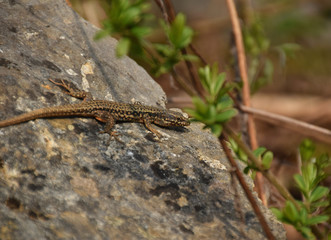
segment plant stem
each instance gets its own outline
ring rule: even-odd
[[[179,85],[184,89],[186,93],[192,97],[195,96],[199,95],[198,94],[195,90],[195,89],[191,87],[192,86],[185,83],[185,82],[181,80],[181,79],[176,72],[175,69],[172,69],[171,72],[171,74]]]
[[[253,209],[262,227],[265,232],[268,239],[271,240],[275,239],[268,225],[264,216],[261,211],[261,210],[257,204],[257,203],[242,174],[236,162],[233,158],[231,153],[223,136],[219,137],[219,139],[221,144],[230,163],[235,170],[236,175]]]
[[[227,0],[227,4],[232,24],[233,32],[235,37],[236,49],[237,47],[238,61],[240,74],[243,84],[243,88],[242,92],[243,98],[243,105],[250,107],[250,84],[248,79],[247,68],[247,64],[245,52],[239,20],[236,8],[233,0]],[[258,145],[256,133],[256,129],[253,116],[248,115],[247,122],[247,126],[250,144],[253,150],[258,148]],[[256,178],[256,186],[258,194],[260,198],[265,206],[267,205],[267,200],[263,190],[263,178],[260,173],[257,173]]]
[[[297,132],[301,134],[329,144],[331,143],[331,131],[327,129],[323,128],[301,121],[288,117],[258,109],[241,105],[239,105],[239,109],[258,118],[270,123],[274,124],[278,126],[284,127]]]
[[[286,188],[281,185],[272,173],[264,169],[261,162],[252,152],[246,145],[229,127],[225,126],[224,130],[227,135],[233,139],[244,152],[248,157],[250,161],[254,164],[263,175],[263,176],[267,178],[271,184],[275,186],[279,192],[285,199],[290,201],[295,205],[297,209],[300,209],[300,207],[293,197],[291,195]]]

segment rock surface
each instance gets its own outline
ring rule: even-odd
[[[209,133],[201,130],[201,125],[194,124],[185,129],[159,129],[166,137],[156,142],[142,124],[133,123],[118,124],[115,128],[121,135],[122,143],[113,140],[107,145],[108,135],[99,133],[104,127],[94,119],[67,118],[63,119],[41,119],[0,129],[0,239],[265,239],[262,229],[249,204],[238,186],[240,199],[235,199],[227,161],[216,139]],[[114,55],[116,40],[110,39],[94,42],[93,37],[97,29],[82,19],[62,1],[13,0],[0,2],[0,119],[5,119],[34,109],[77,101],[49,82],[48,78],[62,78],[91,93],[95,98],[127,102],[138,101],[148,105],[164,106],[165,94],[143,69],[127,57],[118,60]],[[278,223],[268,210],[263,210],[277,239],[286,239],[282,224]],[[240,212],[236,211],[235,200],[240,202]]]

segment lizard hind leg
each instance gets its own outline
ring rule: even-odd
[[[120,134],[115,131],[112,130],[116,122],[113,116],[107,111],[103,111],[99,110],[100,111],[95,111],[94,116],[97,120],[102,122],[106,123],[104,130],[99,133],[107,133],[111,136],[110,137],[108,141],[108,145],[110,143],[111,137],[114,137],[117,141],[122,142],[118,137]]]
[[[93,100],[91,93],[83,91],[84,90],[76,90],[74,89],[67,83],[62,79],[60,79],[61,82],[56,81],[51,79],[48,80],[52,82],[52,83],[58,86],[62,87],[66,90],[65,93],[71,96],[79,99],[83,99],[83,101],[88,101]]]

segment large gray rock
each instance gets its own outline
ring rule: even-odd
[[[104,127],[94,119],[67,118],[63,119],[42,119],[0,129],[0,239],[245,239],[265,239],[264,233],[249,204],[240,190],[240,212],[236,212],[234,194],[227,161],[216,139],[209,133],[201,130],[201,125],[194,124],[184,129],[159,129],[166,137],[159,141],[154,140],[142,124],[128,123],[116,125],[115,129],[120,133],[123,143],[112,141],[107,145],[108,135],[99,133]],[[165,94],[143,69],[127,57],[118,60],[114,55],[115,40],[109,38],[95,43],[92,36],[98,30],[82,19],[62,1],[13,0],[0,2],[0,119],[5,119],[34,109],[62,104],[76,101],[46,79],[51,78],[64,78],[78,87],[91,92],[95,98],[127,102],[138,101],[148,105],[164,105]],[[282,225],[273,218],[268,210],[262,208],[277,239],[286,239]]]

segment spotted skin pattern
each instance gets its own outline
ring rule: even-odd
[[[117,133],[111,130],[117,121],[136,122],[143,123],[145,127],[159,137],[162,135],[150,124],[155,124],[163,127],[180,126],[188,126],[190,123],[189,119],[180,113],[173,111],[156,107],[143,105],[138,102],[133,104],[102,100],[93,100],[93,99],[90,93],[82,91],[76,91],[62,80],[60,82],[48,79],[53,83],[65,89],[68,95],[78,98],[83,99],[83,102],[76,104],[70,104],[44,108],[35,110],[6,120],[0,121],[0,128],[22,123],[32,120],[42,118],[65,117],[90,117],[106,123],[104,132],[116,137]]]

